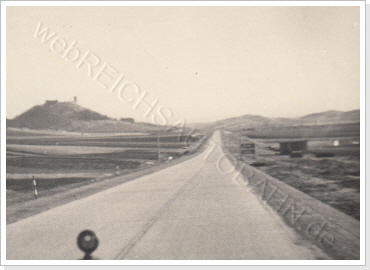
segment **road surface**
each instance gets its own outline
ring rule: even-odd
[[[83,257],[76,245],[76,238],[79,232],[85,229],[91,229],[97,234],[100,244],[94,255],[101,259],[114,260],[225,260],[317,259],[317,251],[298,243],[303,243],[292,229],[287,227],[282,220],[250,191],[236,180],[232,165],[224,156],[220,147],[221,143],[220,132],[215,132],[206,150],[194,158],[168,168],[101,192],[94,195],[44,212],[11,224],[7,226],[7,260],[73,260]]]

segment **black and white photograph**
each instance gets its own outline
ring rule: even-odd
[[[170,265],[362,265],[365,260],[365,100],[364,1],[260,2],[135,2],[57,2],[31,2],[24,4],[2,4],[2,41],[1,134],[1,210],[2,220],[1,265]]]

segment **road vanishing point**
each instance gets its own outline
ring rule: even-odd
[[[6,229],[6,260],[74,260],[82,258],[84,254],[77,248],[76,239],[81,231],[88,229],[94,231],[99,240],[99,246],[93,255],[103,260],[316,260],[317,251],[304,244],[294,230],[286,225],[279,216],[266,205],[249,189],[236,178],[232,163],[226,158],[222,150],[221,131],[215,131],[207,147],[202,153],[186,161],[95,194],[52,209],[8,225]]]

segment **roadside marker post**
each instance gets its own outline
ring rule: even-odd
[[[116,169],[116,175],[120,174],[119,173],[119,166],[117,164]]]
[[[36,180],[34,176],[32,176],[33,180],[34,192],[35,199],[38,199],[38,195],[36,183]]]

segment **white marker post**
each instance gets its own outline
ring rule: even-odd
[[[38,199],[38,194],[37,190],[36,181],[35,177],[33,175],[33,181],[34,191],[35,199]]]
[[[117,164],[116,169],[116,175],[120,174],[119,173],[119,166]]]

